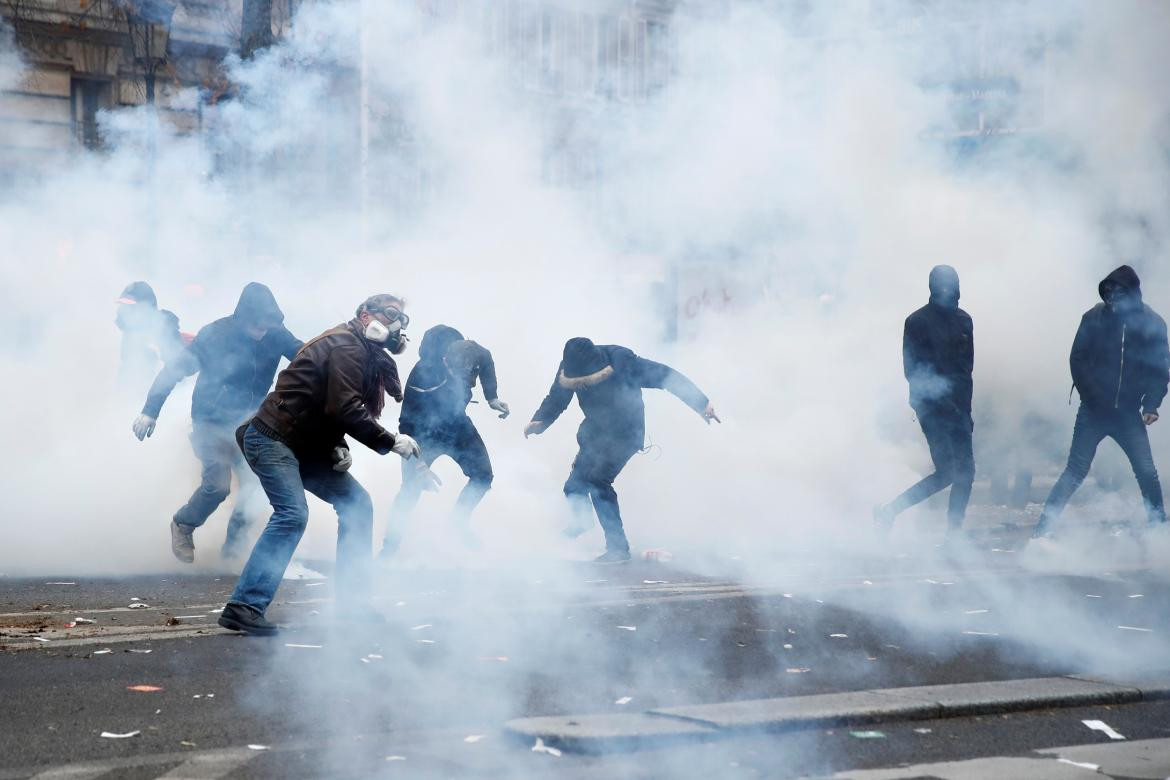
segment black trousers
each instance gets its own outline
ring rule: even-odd
[[[1080,487],[1088,473],[1099,445],[1107,437],[1114,439],[1130,461],[1151,523],[1166,521],[1162,488],[1154,462],[1147,429],[1138,410],[1094,409],[1082,404],[1078,411],[1067,466],[1048,497],[1044,511],[1045,521],[1058,517],[1075,491]]]
[[[627,463],[641,448],[641,443],[592,439],[579,436],[578,441],[580,448],[571,468],[569,477],[563,489],[577,515],[587,515],[590,501],[605,535],[607,551],[629,551],[629,545],[624,530],[616,493],[612,483]]]
[[[418,432],[415,438],[421,450],[422,461],[429,467],[440,457],[447,456],[456,462],[468,480],[460,493],[452,513],[452,520],[461,528],[466,528],[471,514],[489,490],[494,478],[491,463],[485,444],[470,418],[465,416],[442,431]],[[402,486],[392,506],[390,520],[386,533],[385,545],[391,550],[396,550],[406,532],[411,517],[424,488],[418,461],[412,460],[402,462]]]
[[[952,409],[919,409],[918,416],[920,425],[927,440],[935,471],[911,487],[895,499],[890,506],[895,514],[918,504],[949,486],[951,490],[949,498],[948,521],[951,528],[956,529],[962,526],[969,501],[975,473],[975,466],[972,441],[973,423],[970,413]]]

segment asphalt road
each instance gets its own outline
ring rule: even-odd
[[[746,584],[733,577],[699,577],[680,565],[649,563],[603,567],[558,562],[527,572],[427,571],[391,572],[381,581],[376,607],[386,622],[372,625],[332,622],[328,580],[286,582],[272,613],[290,627],[276,638],[240,637],[214,629],[214,613],[235,584],[231,575],[95,580],[65,575],[0,583],[0,698],[0,778],[25,776],[73,764],[72,777],[322,777],[574,776],[663,777],[829,774],[840,769],[1008,753],[1102,740],[1079,721],[1104,719],[1131,739],[1168,736],[1170,709],[1157,703],[881,726],[882,737],[858,738],[845,729],[753,736],[600,757],[535,752],[506,740],[500,726],[515,716],[636,711],[662,706],[885,687],[1165,668],[1170,581],[1145,569],[1045,575],[1021,568],[986,539],[979,550],[934,558],[849,561],[830,571]],[[97,621],[66,628],[77,616]]]

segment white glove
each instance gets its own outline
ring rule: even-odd
[[[510,413],[510,408],[506,403],[497,399],[492,399],[488,401],[488,407],[499,413],[499,418],[504,419],[508,417]]]
[[[333,459],[334,461],[333,470],[339,472],[347,472],[352,465],[353,461],[351,451],[346,447],[339,446],[334,448],[333,453]]]
[[[144,414],[140,414],[133,423],[132,428],[134,434],[140,442],[141,441],[151,436],[155,430],[156,424],[156,419]]]
[[[395,441],[392,447],[392,451],[405,459],[409,459],[413,457],[418,457],[422,454],[418,445],[413,438],[405,434],[400,433],[395,436]]]

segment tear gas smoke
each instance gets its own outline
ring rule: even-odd
[[[628,532],[637,547],[664,547],[713,572],[737,555],[751,578],[766,582],[800,555],[803,567],[830,566],[842,556],[887,554],[868,541],[869,510],[929,468],[901,378],[901,321],[926,300],[927,271],[940,262],[959,269],[963,305],[975,321],[975,433],[980,480],[998,463],[1025,461],[1040,475],[1057,476],[1072,429],[1067,354],[1080,315],[1095,303],[1097,282],[1121,261],[1136,265],[1150,304],[1169,310],[1170,97],[1164,89],[1170,9],[1157,3],[1001,2],[997,3],[683,4],[670,16],[670,75],[642,101],[582,89],[580,111],[559,113],[539,88],[521,89],[533,66],[477,26],[487,6],[470,2],[448,18],[411,3],[306,3],[289,38],[251,62],[228,64],[240,98],[205,108],[208,133],[181,137],[141,108],[102,116],[110,150],[20,181],[0,196],[4,353],[8,382],[1,568],[5,573],[169,571],[165,522],[194,486],[198,472],[184,440],[188,403],[177,391],[165,406],[155,437],[140,445],[128,430],[146,387],[117,387],[112,300],[130,279],[146,278],[188,331],[228,312],[244,282],[257,279],[271,286],[294,333],[304,340],[349,317],[357,302],[380,290],[406,296],[416,338],[433,323],[449,323],[492,350],[513,416],[503,423],[471,407],[495,464],[496,481],[474,520],[486,549],[472,558],[453,552],[441,521],[455,490],[424,498],[401,554],[402,567],[472,565],[522,608],[524,587],[501,573],[518,564],[555,579],[546,561],[583,553],[557,540],[564,476],[574,451],[572,412],[540,438],[524,442],[519,432],[551,382],[564,339],[577,335],[624,345],[678,367],[707,391],[727,424],[709,429],[674,400],[647,394],[648,432],[656,454],[635,458],[617,483]],[[438,662],[395,657],[395,685],[423,687],[472,645],[505,645],[515,623],[452,607],[452,621],[483,632]],[[354,473],[375,498],[378,535],[398,483],[398,465],[355,446]],[[502,715],[524,692],[484,684],[481,707],[440,686],[433,715]],[[1023,638],[1046,652],[1075,645],[1076,605],[1038,614]],[[300,556],[330,557],[336,528],[323,504],[315,502]],[[1086,483],[1084,513],[1141,514],[1134,489],[1117,506]],[[579,188],[552,185],[549,167],[560,158],[595,167]],[[365,163],[358,147],[358,73],[365,73],[372,129]],[[587,658],[591,648],[561,648],[552,629],[529,640],[561,664]],[[1099,573],[1092,538],[1056,567]],[[679,341],[663,342],[662,297],[678,303]],[[923,603],[893,613],[909,625],[943,626]],[[307,697],[351,680],[341,671],[305,683]],[[1013,593],[988,585],[987,599],[1004,611],[1016,610]],[[899,549],[925,548],[935,541],[928,525],[922,541],[898,533]],[[1096,657],[1082,647],[1069,662],[1116,661],[1116,647]],[[1154,426],[1155,459],[1166,463],[1170,438]],[[0,57],[0,86],[17,76],[11,57]],[[200,532],[206,540],[220,533],[227,506]],[[435,467],[449,487],[462,481],[452,464]],[[346,717],[376,719],[379,705],[366,703]],[[411,349],[397,360],[404,377],[415,357]]]

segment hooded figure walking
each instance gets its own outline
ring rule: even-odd
[[[1075,337],[1069,359],[1073,382],[1081,400],[1077,414],[1067,466],[1050,493],[1032,537],[1051,536],[1051,523],[1057,520],[1065,506],[1087,475],[1100,442],[1107,437],[1114,438],[1131,463],[1151,524],[1166,522],[1162,490],[1153,457],[1147,428],[1159,419],[1159,408],[1166,395],[1170,378],[1170,354],[1166,323],[1142,298],[1139,276],[1129,265],[1122,265],[1100,282],[1098,289],[1102,301],[1084,314]]]
[[[466,340],[456,328],[440,324],[425,332],[419,348],[420,359],[408,375],[398,430],[415,438],[421,450],[421,460],[403,462],[402,486],[394,502],[380,558],[390,559],[399,548],[411,515],[423,490],[437,488],[438,480],[428,468],[438,457],[446,455],[455,461],[468,479],[457,500],[452,515],[453,525],[470,547],[478,546],[469,526],[471,514],[490,488],[493,480],[493,472],[486,446],[466,410],[478,378],[489,407],[503,419],[509,415],[509,405],[499,400],[495,366],[491,353],[474,341]]]
[[[408,322],[401,299],[390,295],[374,295],[358,306],[354,319],[330,329],[305,345],[281,375],[253,418],[236,431],[240,447],[267,495],[274,511],[254,547],[237,584],[217,623],[226,628],[253,634],[273,634],[279,627],[264,617],[308,523],[306,491],[331,504],[339,516],[335,575],[338,618],[377,623],[380,617],[369,605],[371,583],[373,508],[369,494],[348,471],[353,460],[345,439],[348,435],[382,455],[393,452],[407,459],[418,456],[419,448],[409,435],[390,433],[377,422],[388,394],[400,401],[402,396],[396,364],[387,349],[399,354],[407,344],[404,329]]]
[[[905,321],[903,345],[904,373],[909,385],[909,403],[914,410],[927,441],[935,471],[905,491],[892,502],[874,509],[874,519],[879,531],[888,533],[898,514],[920,503],[949,486],[948,538],[961,531],[970,497],[975,473],[972,437],[973,433],[972,407],[974,355],[972,318],[958,306],[960,295],[959,276],[954,268],[941,264],[932,269],[929,276],[930,299],[926,305],[912,313]]]
[[[577,432],[578,451],[563,489],[575,514],[576,526],[566,531],[570,535],[579,535],[590,526],[590,501],[605,535],[606,552],[595,560],[599,563],[618,563],[630,560],[629,544],[624,530],[613,482],[632,456],[644,447],[645,409],[642,394],[642,388],[656,388],[668,390],[709,422],[720,421],[708,399],[691,380],[668,366],[638,356],[628,348],[615,345],[595,345],[589,338],[572,338],[565,344],[563,356],[550,390],[524,431],[525,436],[542,433],[561,415],[575,395],[585,417]]]
[[[192,423],[191,444],[202,465],[201,484],[172,518],[171,529],[172,552],[179,561],[194,562],[193,534],[230,494],[232,471],[240,484],[221,553],[226,560],[240,556],[247,523],[248,500],[256,491],[256,480],[245,465],[233,435],[237,426],[255,411],[271,386],[281,357],[291,360],[303,344],[283,326],[284,316],[270,290],[263,284],[253,282],[245,285],[233,313],[202,328],[189,346],[167,361],[151,385],[144,408],[133,424],[133,432],[140,441],[152,435],[164,403],[177,384],[186,377],[198,373],[192,399]]]

